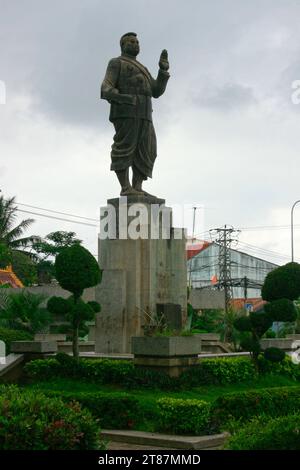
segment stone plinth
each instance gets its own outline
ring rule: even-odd
[[[132,337],[132,352],[135,357],[141,356],[162,357],[190,356],[198,356],[201,352],[201,339],[196,336],[170,336],[150,337],[144,336],[142,337]]]
[[[35,353],[33,354],[50,353],[57,352],[57,343],[52,341],[13,341],[11,344],[11,351],[14,353]]]
[[[186,244],[185,233],[183,229],[173,229],[171,222],[169,228],[163,220],[169,218],[172,222],[172,211],[164,205],[164,200],[139,196],[128,198],[127,205],[122,198],[109,200],[108,204],[115,208],[117,213],[115,233],[110,233],[107,239],[99,239],[99,263],[103,273],[102,282],[96,290],[96,299],[101,305],[102,309],[96,320],[95,343],[95,351],[101,353],[131,353],[131,337],[143,335],[143,327],[147,321],[147,312],[153,315],[157,312],[157,304],[176,304],[181,306],[182,324],[186,316],[187,297],[186,280]],[[130,232],[128,238],[124,237],[134,224],[139,206],[142,211],[146,208],[147,219],[140,219],[139,231],[141,237],[133,239]],[[164,212],[157,217],[158,223],[154,222],[152,216],[160,205]],[[101,211],[104,215],[107,208],[102,208]],[[113,224],[113,215],[111,219]]]

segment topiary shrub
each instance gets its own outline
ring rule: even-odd
[[[269,347],[271,348],[267,348],[264,352],[264,358],[274,363],[283,361],[283,360],[285,357],[285,353],[284,351],[279,349],[280,348],[273,347]]]
[[[80,392],[76,391],[72,392],[57,390],[44,390],[43,393],[50,397],[58,397],[67,403],[78,402],[83,407],[88,409],[91,413],[99,422],[101,427],[107,429],[132,429],[137,427],[142,422],[143,414],[138,399],[124,392],[115,392],[111,393],[99,392]]]
[[[270,302],[284,298],[292,301],[298,299],[300,296],[300,264],[292,262],[282,266],[281,266],[268,273],[265,279],[262,289],[262,298],[267,301]]]
[[[100,448],[99,437],[99,426],[88,410],[83,410],[77,402],[67,403],[58,398],[50,398],[37,391],[23,390],[11,386],[0,388],[0,450],[91,450]]]
[[[231,437],[225,447],[231,450],[300,450],[300,439],[299,435],[300,423],[300,413],[272,419],[264,417],[255,419],[249,424],[241,429]]]
[[[276,417],[296,412],[300,409],[300,387],[296,386],[294,387],[275,387],[258,390],[252,390],[227,394],[218,397],[211,405],[211,414],[214,425],[217,430],[225,429],[232,420],[237,421],[241,424],[251,420],[255,417],[261,415],[267,415],[270,417]]]
[[[280,299],[271,302],[265,305],[264,308],[265,311],[273,321],[280,322],[294,322],[297,318],[297,308],[292,300],[286,299]]]
[[[210,412],[210,404],[202,400],[188,399],[162,398],[157,401],[157,403],[159,410],[159,417],[158,430],[161,431],[182,434],[202,435],[209,432]]]
[[[94,319],[95,313],[100,311],[100,305],[96,302],[85,302],[80,298],[85,288],[93,287],[101,282],[102,273],[97,262],[90,252],[78,244],[76,244],[62,250],[57,256],[55,262],[55,268],[56,278],[62,288],[74,294],[67,299],[59,299],[56,297],[49,299],[47,306],[48,310],[54,314],[64,314],[71,326],[74,358],[78,359],[79,355],[79,347],[78,345],[79,331],[87,331],[85,322]]]
[[[271,271],[266,277],[262,289],[262,298],[270,303],[264,306],[264,312],[253,312],[247,317],[236,320],[235,325],[236,329],[242,332],[248,331],[252,336],[252,340],[245,344],[240,345],[250,351],[256,364],[261,351],[260,340],[267,332],[274,322],[294,322],[297,318],[297,309],[293,302],[300,296],[300,265],[296,263],[289,263]],[[278,351],[276,354],[273,347],[271,354],[264,355],[268,360],[277,362],[284,359],[284,355]]]
[[[28,340],[29,341],[33,339],[33,335],[31,333],[20,330],[14,330],[6,328],[0,328],[0,340],[4,342],[6,347],[6,355],[10,354],[11,343],[14,341],[24,341]]]
[[[72,246],[64,249],[57,256],[55,262],[55,270],[56,278],[62,288],[72,293],[77,298],[81,296],[84,290],[84,289],[95,286],[101,282],[102,273],[96,260],[91,253],[79,244],[76,244]]]

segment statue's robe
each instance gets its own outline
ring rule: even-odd
[[[157,155],[156,136],[152,121],[152,108],[151,97],[157,98],[164,93],[169,77],[168,71],[159,70],[156,81],[151,75],[147,69],[135,59],[123,55],[110,61],[101,88],[101,98],[106,99],[111,105],[109,120],[114,124],[115,134],[111,152],[111,170],[116,171],[124,170],[131,166],[137,170],[144,179],[152,176],[153,165]]]

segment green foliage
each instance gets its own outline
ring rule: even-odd
[[[277,387],[258,390],[252,390],[227,394],[219,397],[213,402],[211,410],[211,415],[216,429],[226,429],[228,424],[233,420],[237,421],[241,424],[251,420],[255,417],[264,414],[272,417],[276,417],[296,412],[300,409],[300,386],[295,387]]]
[[[276,363],[271,362],[264,357],[264,355],[260,355],[257,362],[259,373],[264,375],[266,374],[286,376],[296,381],[300,381],[300,364],[294,364],[289,356],[285,355],[284,359],[280,363]]]
[[[242,340],[240,344],[240,345],[244,351],[249,351],[253,354],[258,356],[261,350],[261,348],[259,340],[252,336],[245,336]]]
[[[265,300],[270,302],[275,300],[284,299],[288,299],[292,301],[298,299],[300,296],[300,264],[292,262],[282,266],[281,266],[268,273],[264,282],[262,289],[262,298]]]
[[[265,337],[269,339],[276,338],[276,334],[274,330],[270,329],[265,333]]]
[[[5,198],[2,194],[0,197],[0,243],[5,245],[9,250],[14,251],[24,251],[25,248],[33,246],[31,244],[39,238],[34,236],[26,237],[23,236],[25,230],[26,230],[31,226],[34,221],[33,219],[26,219],[21,221],[18,225],[14,226],[18,218],[17,208],[16,204],[15,197],[9,198]]]
[[[82,241],[76,238],[76,232],[57,231],[49,233],[44,239],[37,240],[33,245],[33,248],[38,254],[42,256],[42,261],[46,260],[49,256],[56,257],[64,248],[76,245],[81,244]]]
[[[12,293],[8,296],[5,306],[0,311],[0,320],[2,325],[12,329],[21,329],[26,330],[32,333],[36,333],[42,331],[51,321],[51,316],[48,310],[44,307],[42,305],[46,297],[40,294],[34,294],[24,290],[16,294]]]
[[[75,391],[70,392],[59,390],[56,391],[45,391],[44,393],[50,397],[57,397],[68,403],[75,401],[79,403],[83,408],[87,408],[97,420],[102,428],[109,429],[132,429],[142,422],[143,415],[140,409],[138,399],[124,392],[115,393],[113,394],[101,392],[79,392]]]
[[[0,392],[0,450],[90,450],[99,448],[99,429],[98,425],[87,409],[83,411],[78,403],[64,403],[60,398],[50,398],[36,391],[25,391],[12,386],[8,387],[1,387]]]
[[[229,450],[300,450],[300,440],[299,436],[300,422],[300,413],[272,419],[261,417],[254,420],[249,424],[241,429],[234,435],[230,439],[226,446]]]
[[[196,435],[207,434],[209,426],[210,416],[210,404],[202,400],[188,399],[162,398],[157,401],[159,409],[159,430],[162,431],[183,434],[191,434]]]
[[[223,321],[224,315],[223,310],[217,309],[202,309],[198,314],[194,311],[191,328],[194,330],[201,330],[210,333],[214,333],[218,332]]]
[[[21,341],[32,340],[33,336],[28,332],[19,330],[14,330],[0,327],[0,340],[4,342],[6,347],[6,355],[10,354],[11,343],[14,341]]]
[[[94,301],[88,301],[87,304],[93,309],[94,313],[100,313],[101,311],[101,306],[98,302]]]
[[[297,318],[297,308],[292,300],[287,299],[281,298],[283,299],[276,300],[269,303],[264,306],[265,311],[270,317],[275,322],[294,322]]]
[[[54,263],[50,260],[39,260],[36,265],[38,281],[38,284],[42,285],[43,284],[50,284],[52,280],[55,276],[55,272]]]
[[[24,252],[12,251],[12,267],[14,272],[22,282],[24,286],[30,286],[36,283],[38,278],[37,277],[37,269],[36,265],[29,255]]]
[[[4,243],[0,242],[0,269],[3,269],[10,265],[12,260],[11,252],[7,246]]]
[[[236,329],[242,332],[252,331],[251,330],[252,326],[251,321],[249,316],[244,316],[241,316],[235,320],[234,325]]]
[[[92,287],[100,283],[102,274],[96,259],[92,256],[90,252],[78,244],[73,245],[73,246],[63,249],[56,258],[55,265],[56,278],[62,288],[67,290],[77,297],[81,296],[85,288]]]
[[[247,381],[251,381],[257,379],[257,373],[253,364],[248,358],[238,357],[234,358],[201,359],[199,365],[193,367],[183,372],[180,378],[182,383],[186,384],[186,386],[195,387],[201,385],[205,385],[218,384],[222,385]]]
[[[63,315],[69,311],[69,304],[67,300],[61,297],[56,296],[52,296],[48,301],[47,304],[47,308],[52,314],[57,315]]]
[[[283,360],[285,357],[285,352],[282,350],[278,348],[274,347],[269,347],[271,348],[267,348],[264,352],[264,357],[268,360],[274,362],[274,363],[283,361]]]

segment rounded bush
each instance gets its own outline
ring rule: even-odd
[[[95,313],[100,313],[101,311],[101,306],[98,302],[94,301],[88,301],[87,304],[92,308]]]
[[[294,322],[297,318],[297,309],[292,300],[282,298],[282,299],[276,300],[269,303],[264,306],[265,311],[270,317],[273,321],[286,322]]]
[[[29,333],[21,330],[16,330],[5,328],[0,328],[0,340],[4,342],[6,347],[6,354],[7,356],[10,352],[11,342],[16,341],[21,341],[32,340],[33,338],[32,334]]]
[[[47,308],[49,312],[57,315],[62,315],[68,312],[69,310],[69,305],[67,299],[65,299],[61,297],[53,296],[48,300],[47,304]]]
[[[242,332],[251,331],[251,322],[249,317],[247,316],[241,316],[234,321],[234,326],[238,331]]]
[[[268,275],[267,275],[262,288],[262,298],[267,301],[272,302],[270,301],[278,300],[283,298],[291,300],[297,300],[300,296],[300,264],[292,262],[271,271]]]
[[[269,347],[271,348],[267,348],[264,352],[264,358],[272,362],[281,362],[284,360],[285,356],[285,352],[282,350],[278,348],[274,347]]]
[[[50,398],[36,391],[21,390],[13,386],[0,388],[0,450],[90,450],[99,448],[99,427],[88,410],[82,409],[78,403],[64,403],[60,398]]]
[[[273,321],[267,313],[263,312],[251,312],[249,317],[250,317],[251,324],[254,329],[259,337],[263,336],[264,333],[272,326],[273,322]]]
[[[55,269],[56,277],[61,287],[71,292],[76,296],[81,296],[84,289],[94,286],[101,282],[102,273],[96,260],[89,251],[77,244],[76,245],[63,249],[56,258],[55,263]]]
[[[248,351],[258,355],[261,350],[260,344],[258,340],[252,337],[246,337],[248,338],[243,338],[240,343],[241,347],[244,351]]]
[[[300,422],[300,413],[272,419],[266,417],[253,420],[250,424],[244,427],[230,438],[226,446],[229,450],[300,450],[300,440],[299,436]]]

